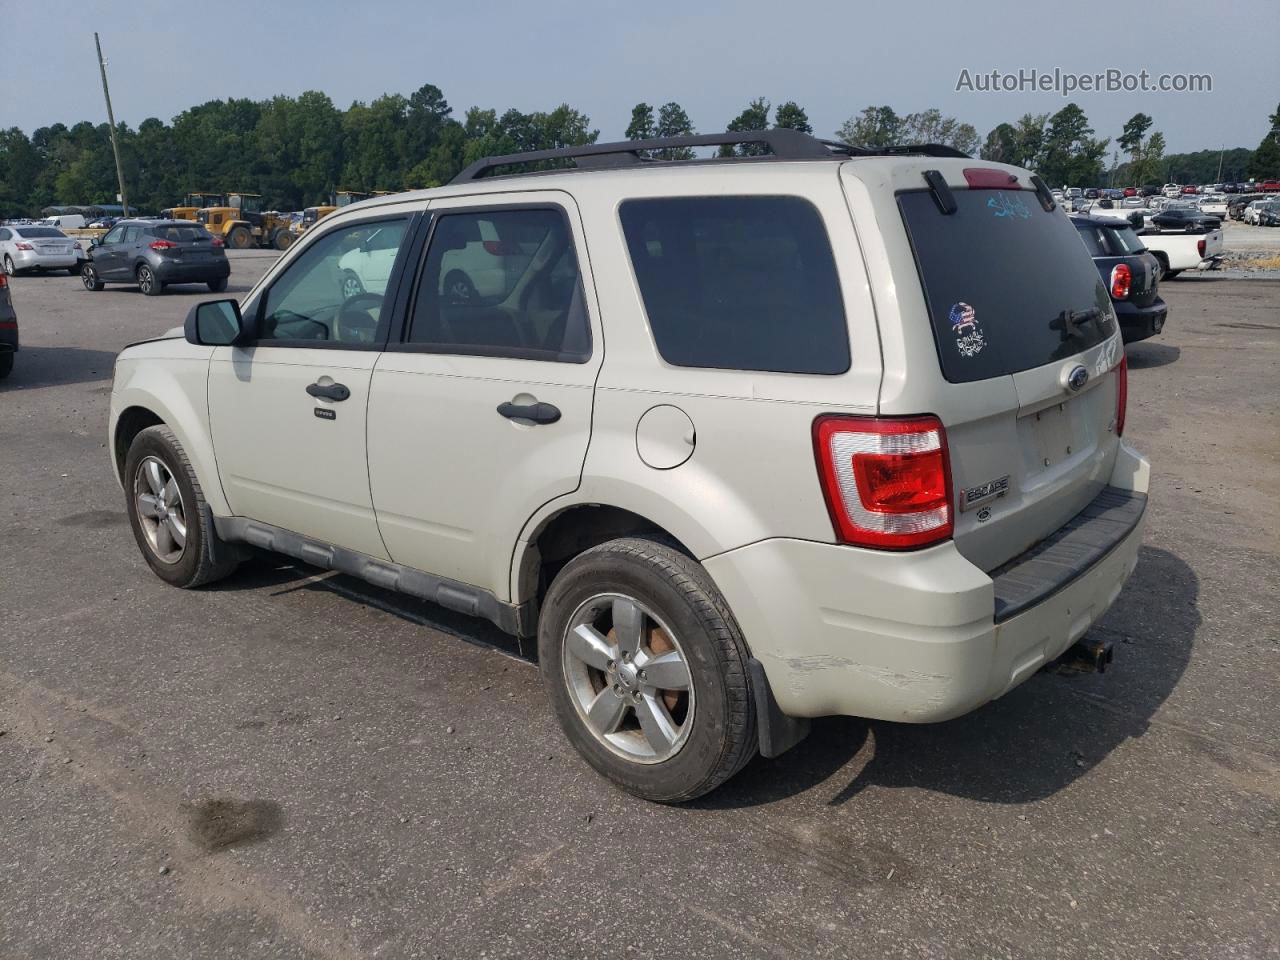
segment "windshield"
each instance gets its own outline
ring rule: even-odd
[[[950,382],[970,382],[1014,373],[1070,357],[1108,339],[1116,330],[1110,298],[1074,225],[1058,210],[1046,211],[1029,190],[953,190],[958,210],[945,216],[928,190],[900,193],[898,202],[915,255],[943,373]]]

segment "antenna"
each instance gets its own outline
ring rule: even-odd
[[[116,129],[109,92],[105,67],[105,61],[103,57],[98,32],[94,34],[108,116],[110,135],[113,151],[117,175],[123,216],[127,218],[129,214],[128,204],[118,146]]]

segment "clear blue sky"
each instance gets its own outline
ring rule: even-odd
[[[539,0],[436,3],[419,0],[286,0],[108,3],[90,0],[73,5],[6,0],[0,20],[0,55],[9,88],[0,105],[0,127],[106,120],[91,33],[101,32],[117,118],[134,126],[151,115],[168,121],[183,108],[212,99],[325,91],[339,108],[389,92],[408,93],[427,81],[441,87],[459,119],[470,105],[537,111],[566,102],[588,114],[604,140],[622,136],[633,103],[679,100],[701,132],[720,130],[755,96],[800,102],[820,135],[830,135],[845,118],[869,105],[889,104],[901,113],[935,106],[986,133],[998,122],[1030,112],[1053,112],[1068,101],[1055,93],[956,93],[960,69],[1016,71],[1020,67],[1091,72],[1114,68],[1212,74],[1212,94],[1075,93],[1099,136],[1117,136],[1124,120],[1139,110],[1152,115],[1171,152],[1258,144],[1280,96],[1276,0],[1166,1],[1136,7],[1113,2],[1026,3],[860,2],[853,0],[685,0]]]

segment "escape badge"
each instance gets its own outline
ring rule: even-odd
[[[957,348],[963,357],[972,358],[979,354],[986,346],[985,338],[976,317],[976,312],[972,306],[964,302],[958,302],[950,308],[949,315],[952,331],[956,339]]]

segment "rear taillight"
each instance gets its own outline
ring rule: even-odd
[[[1128,297],[1131,288],[1132,276],[1130,268],[1125,264],[1118,264],[1112,269],[1110,286],[1112,298],[1122,300]]]
[[[829,415],[816,418],[813,430],[817,464],[822,487],[837,538],[847,544],[884,549],[913,549],[947,539],[953,534],[950,473],[945,431],[940,421],[934,416],[895,419]]]
[[[154,241],[149,244],[150,249],[158,251],[172,249],[177,247],[177,244],[173,242],[161,239]]]
[[[1017,189],[1017,177],[1009,172],[993,168],[965,168],[963,172],[967,185],[972,189]]]
[[[1116,436],[1122,436],[1124,431],[1127,408],[1127,356],[1123,356],[1117,368],[1117,380],[1116,423]]]
[[[212,245],[219,248],[224,246],[224,240],[220,237],[215,236],[211,238]]]
[[[18,250],[31,251],[35,248],[31,244],[23,242],[17,242],[15,245]]]
[[[1197,250],[1200,257],[1203,258],[1205,254],[1206,248],[1206,242],[1203,238],[1197,242]]]

